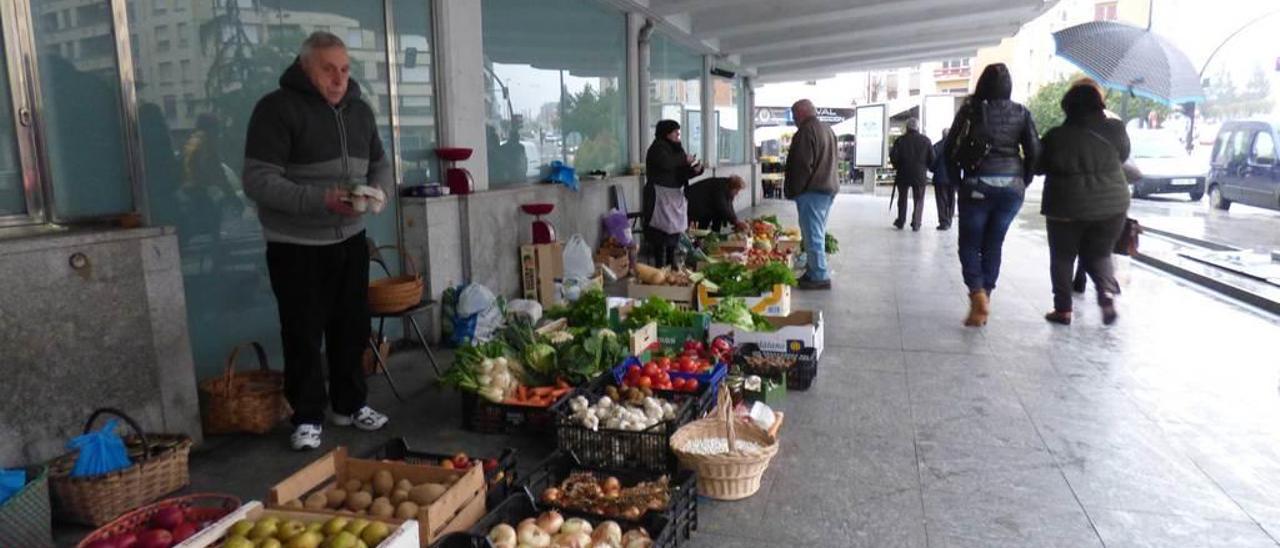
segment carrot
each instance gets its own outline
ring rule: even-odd
[[[536,387],[531,390],[532,394],[539,397],[546,396],[550,395],[555,388],[547,386],[543,386],[541,387]]]
[[[571,385],[562,378],[556,380],[555,387],[558,389],[566,389],[571,388]]]
[[[527,399],[527,388],[523,385],[519,385],[516,391],[516,395],[515,400],[523,400]]]
[[[553,398],[558,398],[562,396],[572,390],[572,387],[563,387],[557,388],[551,391],[549,395]]]

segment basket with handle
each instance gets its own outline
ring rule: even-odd
[[[710,416],[684,425],[671,437],[670,446],[682,466],[693,470],[697,475],[697,487],[700,495],[720,500],[737,500],[749,497],[759,489],[762,476],[779,447],[776,438],[752,423],[738,420],[734,417],[728,388],[722,386],[718,393],[718,404]],[[729,452],[721,454],[703,454],[690,451],[690,444],[704,439],[726,438]],[[739,451],[738,443],[742,441],[750,441],[762,447],[759,452]]]
[[[424,285],[423,279],[411,256],[398,246],[386,245],[376,247],[375,251],[390,249],[398,251],[405,260],[407,274],[386,277],[370,281],[368,291],[368,303],[370,312],[384,314],[399,312],[406,310],[420,303],[423,295]],[[386,268],[380,259],[378,262]]]
[[[236,496],[211,493],[197,493],[162,500],[127,513],[116,518],[87,535],[77,544],[77,548],[86,548],[95,542],[105,540],[129,533],[137,533],[147,528],[152,520],[161,510],[176,506],[183,511],[184,521],[194,523],[201,529],[231,513],[241,506],[241,502]]]
[[[88,433],[99,416],[106,414],[114,415],[124,420],[133,429],[133,434],[125,437],[124,442],[133,464],[126,468],[95,476],[75,477],[70,476],[79,452],[72,452],[56,458],[49,464],[50,484],[55,518],[72,523],[99,526],[124,513],[156,500],[189,484],[188,456],[193,443],[189,436],[178,434],[148,434],[131,418],[118,409],[102,408],[94,411],[84,427],[84,432]]]
[[[34,548],[53,547],[52,532],[52,523],[48,484],[48,468],[43,466],[27,468],[27,482],[24,487],[0,505],[0,546],[18,546]]]
[[[270,370],[264,348],[257,341],[235,346],[227,358],[223,375],[201,381],[200,389],[204,406],[203,429],[206,434],[221,434],[243,432],[262,434],[268,432],[291,413],[284,394],[284,376],[282,372]],[[251,346],[257,357],[259,370],[236,372],[237,359],[241,349],[247,346]]]

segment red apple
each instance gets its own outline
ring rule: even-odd
[[[85,546],[85,548],[117,548],[116,543],[111,539],[104,539],[102,540],[97,540]]]
[[[199,529],[195,523],[189,522],[183,522],[172,530],[174,544],[179,543],[195,535]]]
[[[151,529],[144,532],[138,537],[137,548],[170,548],[173,543],[173,536],[169,531],[161,529]]]
[[[130,532],[115,536],[111,539],[115,546],[115,548],[136,548],[138,541],[138,534],[134,532]]]
[[[186,520],[183,510],[177,506],[168,506],[157,511],[153,516],[151,520],[151,524],[154,528],[172,531]]]

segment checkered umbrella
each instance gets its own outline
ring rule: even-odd
[[[1064,29],[1053,34],[1058,55],[1070,61],[1107,88],[1128,91],[1132,90],[1134,94],[1169,104],[1205,101],[1198,72],[1183,52],[1162,37],[1146,29],[1113,22],[1090,22]]]

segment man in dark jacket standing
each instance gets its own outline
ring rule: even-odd
[[[291,445],[296,450],[319,448],[326,403],[332,401],[333,424],[371,431],[384,427],[387,417],[366,405],[367,389],[360,361],[370,330],[367,296],[369,260],[363,216],[367,203],[364,192],[392,187],[391,167],[380,142],[373,111],[361,98],[358,85],[349,81],[349,58],[342,40],[329,32],[315,32],[304,41],[299,56],[280,78],[280,88],[259,100],[248,125],[243,183],[247,195],[256,203],[264,237],[271,284],[277,300],[285,362],[285,394],[294,412]],[[321,354],[322,340],[329,369],[327,395]]]
[[[948,230],[951,226],[955,211],[957,192],[957,185],[949,179],[949,175],[947,167],[948,161],[946,156],[947,136],[950,128],[943,128],[942,139],[933,146],[934,159],[930,166],[934,188],[936,206],[939,222],[937,230]]]
[[[915,118],[909,118],[906,122],[906,133],[895,141],[890,152],[890,160],[896,172],[895,183],[898,198],[897,202],[898,212],[894,225],[896,229],[901,230],[905,224],[908,193],[910,191],[914,207],[911,224],[912,231],[918,231],[922,221],[928,169],[934,160],[933,146],[929,138],[919,132],[919,121]]]
[[[792,114],[798,128],[792,139],[786,162],[784,184],[785,197],[796,201],[806,256],[806,273],[798,280],[800,289],[830,289],[831,283],[827,269],[825,247],[826,223],[838,186],[836,154],[837,148],[834,132],[818,118],[816,109],[810,100],[797,101],[792,107]]]

